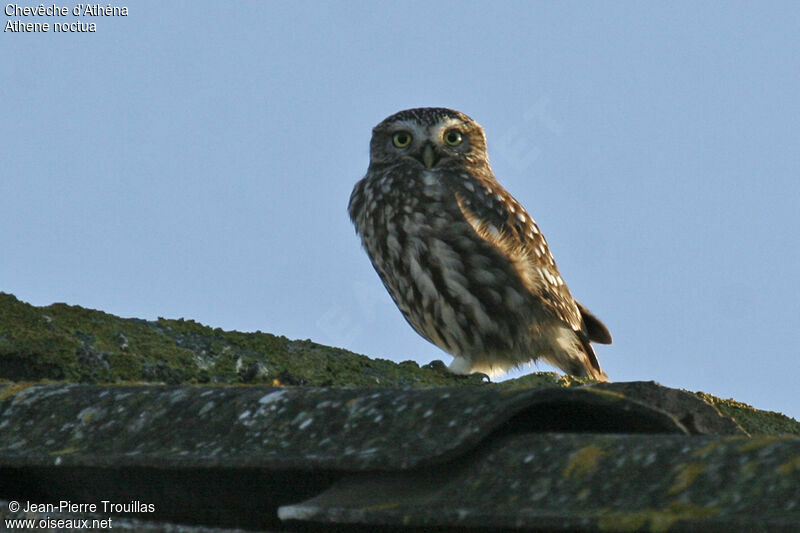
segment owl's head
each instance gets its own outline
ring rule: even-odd
[[[370,158],[371,165],[379,165],[403,163],[425,169],[462,167],[467,164],[489,163],[486,153],[486,140],[482,127],[468,116],[455,110],[443,108],[416,108],[402,111],[390,116],[377,125],[373,130]]]

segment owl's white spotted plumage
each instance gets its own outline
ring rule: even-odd
[[[496,180],[489,165],[484,132],[480,125],[460,112],[442,108],[421,108],[402,111],[387,118],[373,129],[369,168],[365,177],[356,184],[349,201],[349,214],[375,269],[407,321],[422,336],[455,357],[449,369],[457,373],[483,372],[493,377],[526,362],[542,358],[569,374],[607,381],[589,342],[611,343],[611,335],[602,323],[573,299],[556,266],[542,233],[527,212]]]

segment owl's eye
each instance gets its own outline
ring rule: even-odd
[[[451,146],[457,146],[462,143],[463,139],[460,131],[453,129],[446,132],[444,136],[445,143]]]
[[[408,132],[402,131],[394,134],[392,138],[392,141],[395,147],[402,148],[407,147],[411,143],[412,137]]]

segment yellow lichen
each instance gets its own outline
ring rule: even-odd
[[[796,470],[800,470],[800,456],[793,458],[779,466],[778,469],[779,474],[783,476],[787,476],[791,474]]]
[[[361,510],[368,511],[376,511],[390,509],[400,506],[400,502],[384,502],[386,503],[377,504],[365,507]]]
[[[769,436],[771,435],[760,436],[748,438],[738,449],[739,452],[747,452],[757,450],[763,448],[772,444],[788,440],[796,439],[798,437],[788,434],[787,435]]]
[[[623,532],[632,531],[648,530],[654,533],[662,533],[667,531],[677,522],[683,520],[700,520],[710,518],[718,514],[719,510],[713,507],[706,507],[680,502],[673,502],[668,507],[661,509],[650,508],[629,512],[608,510],[601,513],[598,522],[598,528],[603,531],[619,531]]]
[[[75,447],[69,447],[61,450],[58,450],[49,452],[50,455],[57,456],[70,454],[80,450],[79,449]]]
[[[740,466],[740,472],[742,475],[749,476],[759,471],[760,465],[756,460],[751,462],[745,463]]]
[[[626,397],[624,394],[614,391],[592,387],[586,387],[584,390],[600,395],[608,399],[618,400],[619,399],[625,399]]]
[[[706,466],[701,463],[689,463],[680,465],[675,468],[676,474],[675,481],[668,491],[669,494],[675,494],[684,490],[689,487],[700,474],[705,471]]]
[[[563,473],[563,477],[573,477],[575,478],[583,476],[595,468],[599,462],[600,458],[607,453],[598,446],[594,445],[589,445],[573,453],[570,458],[569,462]]]
[[[11,383],[0,385],[0,400],[10,397],[36,384],[31,382]]]
[[[627,532],[640,531],[645,527],[650,517],[650,511],[643,510],[632,512],[606,511],[599,517],[598,524],[598,528],[602,531]]]
[[[714,440],[708,444],[694,451],[692,455],[699,457],[704,457],[706,456],[722,444],[722,441],[718,440]]]

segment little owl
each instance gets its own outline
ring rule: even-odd
[[[402,111],[385,119],[373,129],[367,175],[355,185],[349,204],[349,214],[373,265],[400,311],[416,332],[454,357],[448,369],[457,374],[481,372],[493,377],[523,363],[541,358],[572,375],[608,381],[589,342],[610,343],[612,338],[603,323],[573,299],[554,262],[543,234],[525,210],[496,180],[489,165],[484,132],[479,124],[460,112],[443,108],[421,108]]]

